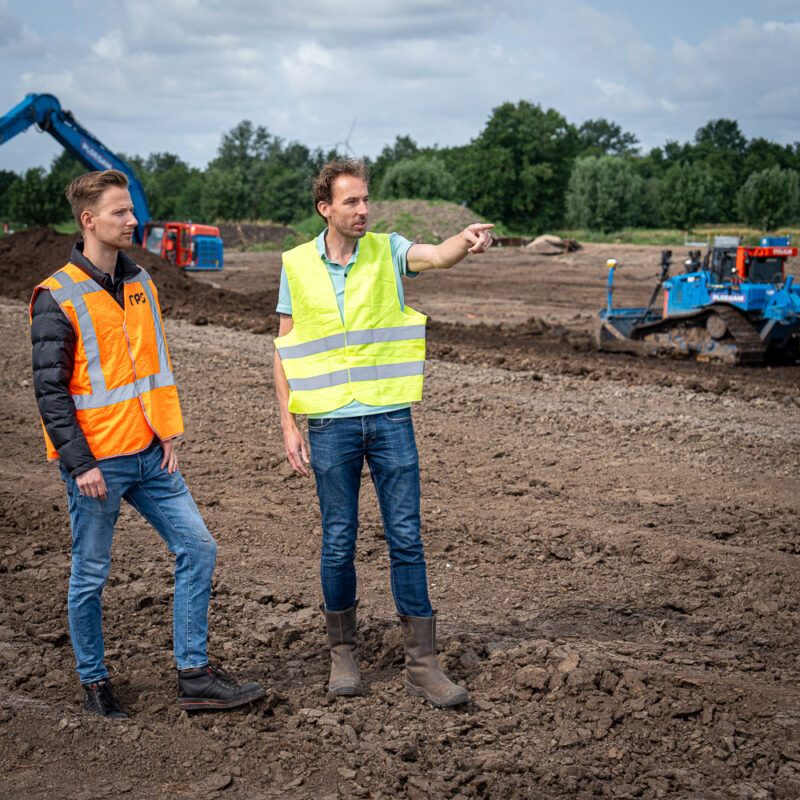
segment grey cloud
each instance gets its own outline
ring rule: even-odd
[[[12,11],[7,0],[0,0],[0,57],[22,56],[34,54],[41,46],[41,39],[21,21]]]
[[[255,0],[199,0],[189,3],[179,0],[161,0],[162,16],[171,20],[171,24],[160,31],[147,24],[152,15],[142,13],[142,0],[113,0],[126,21],[126,27],[143,46],[163,38],[165,32],[177,40],[202,41],[209,37],[209,32],[232,35],[237,39],[258,37],[263,48],[278,47],[285,36],[312,38],[327,46],[356,49],[375,41],[480,34],[495,12],[489,2],[457,2],[450,0],[435,2],[416,0],[380,0],[367,4],[350,0],[298,0],[292,3],[262,2]]]
[[[110,147],[132,153],[170,150],[202,167],[213,156],[221,134],[243,118],[268,127],[275,134],[313,146],[329,146],[344,139],[355,117],[359,119],[350,141],[356,152],[374,155],[397,135],[407,133],[422,144],[460,145],[477,136],[495,106],[524,99],[557,109],[574,123],[603,115],[637,134],[646,147],[663,144],[667,138],[687,139],[712,116],[730,116],[764,126],[770,138],[796,139],[798,92],[795,85],[800,49],[794,26],[739,21],[722,26],[698,43],[652,40],[625,15],[608,13],[599,2],[560,0],[474,2],[443,0],[378,0],[369,4],[347,0],[304,0],[258,3],[253,0],[160,0],[159,9],[169,25],[155,24],[150,0],[110,0],[102,6],[86,3],[73,8],[74,26],[40,44],[46,54],[16,69],[17,79],[0,91],[14,105],[29,90],[52,92]],[[0,0],[0,37],[6,34],[7,0]],[[742,125],[747,135],[758,135],[759,129]]]

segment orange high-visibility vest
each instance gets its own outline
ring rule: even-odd
[[[95,458],[99,460],[141,451],[148,447],[155,435],[162,441],[183,433],[183,422],[155,287],[148,273],[141,267],[139,274],[124,279],[124,310],[107,290],[74,264],[68,264],[36,287],[31,300],[31,316],[35,299],[40,290],[48,289],[73,326],[77,335],[73,373],[68,387],[76,408],[77,419]],[[56,459],[58,455],[45,429],[45,437],[48,459]]]

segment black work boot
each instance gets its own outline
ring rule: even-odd
[[[86,711],[99,714],[110,719],[127,719],[128,715],[122,710],[108,678],[107,677],[96,681],[82,684],[85,692],[83,706]]]
[[[185,711],[208,710],[225,710],[251,702],[263,696],[265,692],[259,683],[255,682],[239,685],[221,669],[207,665],[194,669],[178,671],[178,706]]]

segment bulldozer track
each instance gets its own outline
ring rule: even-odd
[[[631,333],[631,338],[640,340],[652,333],[668,332],[680,326],[703,327],[710,314],[715,313],[723,319],[736,348],[735,363],[743,365],[759,364],[764,362],[767,348],[757,331],[744,315],[732,306],[725,304],[715,304],[697,312],[637,326]]]
[[[729,332],[734,338],[737,348],[737,364],[758,364],[764,361],[766,353],[766,345],[750,322],[736,309],[727,305],[718,304],[711,307],[710,311],[718,314],[725,322]]]

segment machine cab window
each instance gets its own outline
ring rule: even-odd
[[[148,251],[160,255],[162,250],[162,246],[165,229],[163,226],[150,226],[148,229],[145,246]]]

